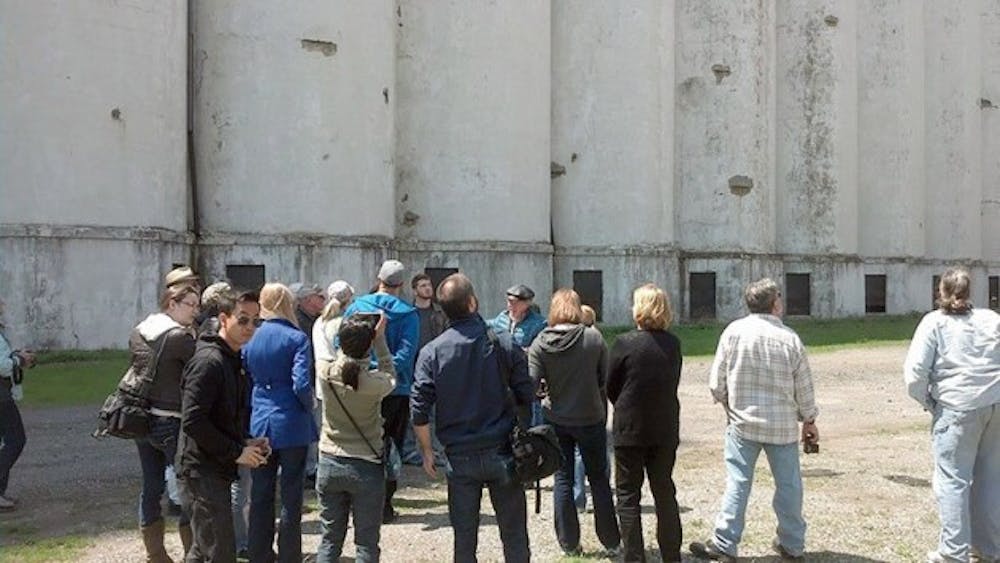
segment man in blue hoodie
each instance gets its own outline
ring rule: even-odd
[[[356,298],[343,314],[345,318],[355,313],[384,313],[388,319],[386,338],[389,349],[393,356],[393,362],[397,377],[397,385],[391,394],[383,399],[381,409],[384,424],[383,428],[387,452],[390,440],[394,443],[397,452],[401,452],[409,418],[409,399],[413,378],[414,368],[419,342],[419,315],[415,308],[400,298],[406,278],[406,269],[398,260],[387,260],[382,264],[378,276],[378,283],[376,292]],[[389,523],[396,519],[396,513],[392,506],[392,499],[397,487],[396,475],[391,472],[387,474],[385,502],[383,512],[383,523]],[[377,365],[373,357],[373,368]]]

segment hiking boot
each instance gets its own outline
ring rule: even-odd
[[[4,495],[0,495],[0,512],[8,512],[16,510],[17,505],[16,501]]]
[[[146,559],[147,563],[173,563],[164,546],[164,541],[165,523],[162,518],[149,525],[141,527],[142,538],[146,551]]]
[[[804,555],[799,555],[797,556],[793,555],[789,552],[782,546],[776,537],[772,542],[772,548],[775,552],[779,554],[783,560],[794,561],[804,561],[805,559]]]
[[[398,517],[398,513],[390,504],[384,505],[382,521],[383,524],[390,524],[394,522]]]
[[[722,551],[716,546],[712,540],[707,540],[705,543],[693,542],[689,545],[689,549],[692,555],[700,559],[704,559],[721,561],[727,563],[736,563],[737,558]]]

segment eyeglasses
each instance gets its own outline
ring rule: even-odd
[[[264,320],[259,317],[252,318],[244,316],[237,317],[237,324],[244,327],[252,323],[255,328],[260,327]]]
[[[199,304],[200,305],[198,301],[190,301],[178,300],[177,303],[185,305],[193,309],[199,308]]]

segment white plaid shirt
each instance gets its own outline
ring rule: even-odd
[[[726,328],[721,336],[710,374],[709,386],[715,401],[725,404],[730,423],[741,438],[757,442],[772,444],[785,444],[797,442],[799,438],[798,422],[815,419],[818,414],[814,399],[812,379],[803,344],[795,332],[784,325],[778,317],[766,314],[752,314],[733,322]]]

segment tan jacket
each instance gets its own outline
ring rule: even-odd
[[[359,375],[359,383],[356,391],[342,383],[341,370],[346,363],[358,361],[346,356],[341,350],[337,350],[334,361],[316,364],[323,409],[322,428],[319,447],[322,453],[335,456],[358,458],[380,463],[383,448],[382,433],[381,401],[396,387],[396,374],[384,334],[373,342],[378,364],[376,369],[367,371],[363,369]],[[341,406],[341,401],[365,436],[362,437]],[[373,454],[372,449],[379,454]]]

